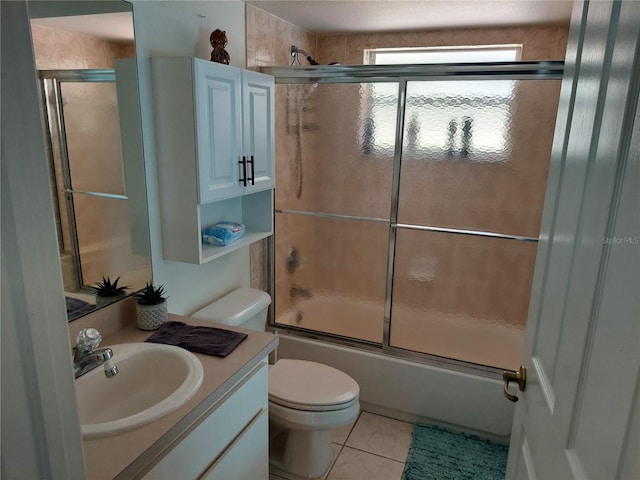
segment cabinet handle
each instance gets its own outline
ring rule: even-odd
[[[247,186],[247,163],[246,156],[243,156],[241,160],[237,162],[242,165],[242,173],[243,177],[238,180],[244,185],[242,186]]]
[[[251,155],[249,160],[246,162],[251,164],[251,185],[255,185],[255,174],[254,157],[255,156]]]

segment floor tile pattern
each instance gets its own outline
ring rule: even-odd
[[[362,411],[355,424],[343,428],[333,433],[332,438],[334,449],[334,461],[323,480],[401,480],[411,440],[413,424]],[[272,469],[268,480],[298,480],[297,477]]]

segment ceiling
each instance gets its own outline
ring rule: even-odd
[[[246,0],[246,2],[289,22],[312,33],[335,33],[350,32],[393,31],[473,27],[507,26],[569,23],[573,1],[557,0],[368,0],[313,0],[305,1],[283,0]]]
[[[367,0],[246,0],[246,2],[312,33],[330,33],[398,31],[429,29],[569,23],[572,1],[562,0]],[[101,38],[117,41],[132,40],[134,36],[131,12],[119,12],[106,14],[42,18],[33,18],[32,22],[45,26],[97,36]]]

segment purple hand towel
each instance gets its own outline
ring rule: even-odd
[[[148,342],[166,344],[180,347],[192,352],[222,357],[229,355],[243,340],[247,338],[247,334],[222,329],[213,327],[191,326],[182,322],[174,321],[167,321],[152,335],[145,341]]]

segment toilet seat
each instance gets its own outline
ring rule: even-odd
[[[346,374],[332,367],[314,362],[301,360],[281,359],[269,369],[269,401],[281,406],[298,410],[320,412],[341,410],[349,408],[358,402],[359,387],[356,381]]]
[[[309,405],[286,401],[286,400],[275,398],[270,395],[269,398],[269,402],[280,406],[296,410],[312,412],[327,412],[341,410],[350,408],[353,405],[359,402],[357,397],[348,402],[340,404],[322,405]]]

